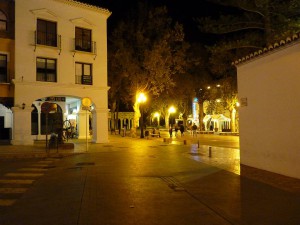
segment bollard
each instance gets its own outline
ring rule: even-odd
[[[200,146],[200,141],[198,139],[198,149]]]
[[[187,140],[185,140],[183,142],[185,146],[187,144]]]
[[[165,142],[168,140],[165,138],[162,140]]]
[[[213,147],[209,147],[209,157],[212,157],[212,149],[211,148]]]

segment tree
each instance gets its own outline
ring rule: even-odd
[[[223,14],[218,17],[212,18],[213,17],[196,18],[199,24],[199,28],[202,32],[215,34],[218,35],[220,41],[213,45],[208,47],[211,54],[210,61],[212,72],[218,76],[227,76],[235,73],[234,68],[230,65],[233,61],[274,42],[295,32],[299,32],[300,28],[299,12],[300,4],[298,0],[288,0],[284,1],[276,0],[256,0],[252,1],[246,0],[207,0],[210,2],[216,4],[215,8],[220,9],[220,6],[226,7],[227,15],[223,9]]]
[[[140,92],[144,92],[147,96],[159,96],[162,92],[171,88],[174,86],[173,76],[178,73],[182,73],[185,62],[185,52],[188,46],[184,44],[184,35],[182,25],[173,22],[171,18],[168,16],[166,7],[159,7],[148,10],[147,6],[143,4],[139,4],[137,13],[128,18],[127,21],[120,22],[112,34],[111,43],[112,47],[110,53],[111,55],[109,64],[111,64],[110,69],[117,69],[114,71],[110,70],[109,72],[115,75],[113,80],[120,84],[122,80],[126,80],[126,86],[122,86],[122,89],[126,89],[127,96],[123,96],[123,100],[132,103],[135,113],[134,127],[136,127],[140,115],[139,108],[140,103],[137,101],[137,97]],[[118,91],[110,96],[118,96]],[[110,90],[117,91],[119,88]]]
[[[186,107],[185,112],[190,112],[194,96],[198,99],[199,111],[199,127],[202,131],[204,127],[203,121],[204,115],[204,110],[203,105],[204,101],[209,100],[208,92],[206,92],[206,88],[212,83],[212,76],[209,72],[206,61],[207,57],[207,53],[202,44],[196,43],[192,43],[187,54],[187,65],[186,71],[188,83],[181,80],[180,83],[185,83],[185,100],[189,99],[189,103],[186,101],[183,102]],[[184,119],[187,119],[187,115],[184,115]]]

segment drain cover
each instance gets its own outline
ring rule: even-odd
[[[82,163],[77,163],[76,166],[82,166],[95,165],[95,163],[93,162],[80,162]]]
[[[190,155],[195,156],[200,156],[201,154],[201,156],[205,155],[201,153],[197,153],[193,152],[195,153],[189,153]]]

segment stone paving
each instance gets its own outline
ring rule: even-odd
[[[153,137],[147,139],[146,137],[145,140],[153,142],[155,144],[180,145],[184,148],[186,148],[186,154],[185,156],[197,161],[243,176],[289,191],[300,193],[300,180],[269,172],[250,167],[244,165],[240,165],[240,158],[239,149],[235,147],[227,147],[213,146],[202,144],[201,139],[201,135],[194,137],[186,133],[184,137],[174,137],[170,138],[167,132],[162,131],[161,138]],[[141,140],[138,136],[132,137],[129,136],[123,137],[121,135],[109,134],[109,143],[103,144],[94,144],[89,142],[86,145],[86,140],[80,140],[74,139],[68,141],[74,144],[74,149],[60,149],[53,148],[47,150],[44,142],[42,142],[33,146],[24,146],[0,145],[0,159],[19,157],[27,158],[34,157],[44,158],[51,157],[63,157],[90,152],[96,152],[104,148],[98,148],[99,145],[103,147],[109,147],[114,144],[120,145],[118,148],[126,148],[126,144],[131,146],[132,142]]]

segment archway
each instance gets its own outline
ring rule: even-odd
[[[4,140],[6,141],[11,140],[12,126],[12,111],[8,108],[1,104],[0,105],[0,140]]]

